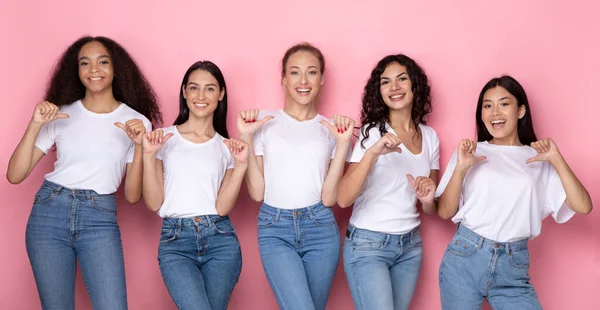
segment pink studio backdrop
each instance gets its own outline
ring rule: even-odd
[[[30,118],[33,107],[42,97],[53,63],[68,45],[83,34],[109,36],[124,45],[138,62],[159,95],[166,125],[170,125],[176,116],[179,84],[187,67],[197,60],[210,59],[221,67],[227,80],[230,102],[229,129],[236,136],[234,117],[237,110],[253,108],[272,109],[283,107],[279,62],[286,48],[299,41],[309,41],[320,47],[326,56],[327,70],[320,112],[327,116],[337,113],[358,117],[362,90],[372,68],[386,54],[402,52],[416,59],[425,69],[432,83],[434,111],[429,120],[440,136],[443,168],[461,138],[474,137],[474,110],[479,91],[487,80],[504,73],[511,74],[523,84],[529,96],[538,136],[555,138],[560,149],[591,194],[596,206],[600,203],[600,182],[598,164],[600,149],[598,142],[600,105],[596,104],[600,67],[600,22],[595,18],[600,6],[592,1],[396,1],[121,1],[107,0],[95,3],[83,1],[2,1],[0,7],[1,104],[0,125],[3,138],[0,147],[0,166],[4,169]],[[596,210],[588,216],[576,216],[567,224],[559,225],[549,219],[544,222],[543,234],[531,243],[532,279],[544,309],[600,309],[600,224],[600,211]],[[40,304],[25,248],[25,228],[34,195],[43,180],[43,175],[51,170],[54,156],[47,156],[27,180],[17,187],[0,178],[1,196],[0,309],[38,309]],[[141,203],[129,206],[121,196],[118,216],[123,238],[130,309],[175,309],[161,278],[156,258],[161,220]],[[230,302],[230,309],[277,309],[276,303],[263,272],[257,245],[256,218],[259,206],[243,190],[231,216],[243,248],[243,270]],[[455,227],[451,222],[423,215],[424,262],[412,309],[440,309],[437,268]],[[341,262],[330,295],[328,309],[352,309],[353,305]],[[77,309],[92,309],[79,274],[76,289]],[[346,228],[352,209],[334,209],[342,233]]]

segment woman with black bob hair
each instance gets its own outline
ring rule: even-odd
[[[155,131],[144,136],[143,145],[144,154],[143,158],[144,168],[143,189],[146,206],[163,218],[158,258],[161,274],[171,296],[179,309],[226,309],[232,292],[241,272],[242,262],[240,245],[228,216],[235,204],[248,163],[248,145],[243,141],[229,138],[226,124],[227,108],[227,89],[222,71],[211,61],[200,61],[193,64],[186,72],[180,87],[179,114],[173,126]]]
[[[529,277],[530,256],[527,242],[541,233],[542,220],[550,214],[559,223],[564,223],[575,214],[588,214],[592,209],[591,199],[587,191],[571,170],[552,139],[537,140],[533,126],[531,109],[524,88],[511,76],[503,76],[491,80],[483,87],[478,100],[475,118],[477,130],[477,142],[466,139],[462,140],[450,160],[436,193],[439,198],[438,213],[444,219],[452,218],[459,226],[443,257],[439,272],[440,290],[443,309],[479,309],[485,297],[493,309],[542,309]]]
[[[344,267],[356,309],[408,309],[418,280],[423,252],[419,228],[420,224],[418,202],[425,213],[432,214],[436,211],[434,196],[439,170],[439,140],[434,129],[426,125],[425,117],[431,112],[430,86],[426,74],[414,60],[402,54],[385,56],[372,71],[364,90],[362,101],[361,120],[362,126],[358,140],[353,150],[348,169],[339,186],[337,201],[342,208],[354,205],[344,245]]]
[[[23,181],[52,146],[56,144],[57,156],[53,171],[45,176],[45,181],[36,195],[26,231],[26,245],[43,309],[74,309],[74,296],[76,265],[79,263],[94,309],[127,309],[127,303],[124,264],[120,233],[116,218],[116,205],[115,194],[125,173],[125,198],[130,203],[137,203],[142,197],[142,135],[152,127],[151,122],[160,123],[161,117],[155,94],[133,59],[123,47],[109,38],[85,36],[79,39],[66,49],[55,68],[43,101],[37,104],[25,133],[10,159],[7,176],[10,183],[17,184]]]

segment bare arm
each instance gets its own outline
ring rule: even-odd
[[[217,211],[220,216],[225,216],[229,214],[233,208],[238,197],[242,181],[247,170],[248,166],[249,145],[245,141],[234,139],[230,139],[224,141],[235,161],[235,167],[232,169],[228,169],[226,174],[223,180],[217,197],[216,206]]]
[[[336,144],[336,151],[334,157],[330,162],[329,168],[325,179],[323,185],[321,197],[323,205],[329,207],[333,206],[336,203],[337,199],[338,186],[342,177],[347,153],[350,147],[350,142],[340,142]]]
[[[143,184],[142,189],[144,201],[147,207],[154,212],[158,211],[161,207],[164,201],[164,197],[165,193],[164,188],[163,161],[155,157],[158,151],[173,134],[171,133],[163,136],[163,130],[159,129],[144,135],[142,144],[143,152],[142,158],[143,166],[142,180]]]

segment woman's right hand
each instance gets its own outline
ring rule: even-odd
[[[173,133],[169,133],[165,135],[162,129],[158,129],[151,132],[144,133],[143,136],[142,141],[143,153],[148,154],[156,154],[160,149],[166,142],[167,140],[173,136]]]
[[[371,152],[378,156],[383,155],[394,152],[398,152],[399,153],[403,151],[399,146],[402,142],[397,136],[391,133],[387,133],[379,139],[374,145],[369,148]]]
[[[471,140],[467,139],[463,139],[460,143],[457,152],[457,167],[460,167],[464,169],[468,169],[474,165],[486,159],[486,156],[474,156],[477,147],[477,143]]]
[[[240,136],[251,136],[261,127],[268,121],[274,118],[273,116],[267,116],[260,120],[257,120],[259,112],[259,109],[254,109],[250,110],[246,110],[238,112],[237,121],[237,126]]]
[[[64,113],[58,113],[59,109],[56,105],[47,101],[44,101],[37,104],[34,110],[33,115],[31,121],[32,122],[39,125],[44,125],[49,123],[57,119],[64,119],[69,118],[69,115]]]

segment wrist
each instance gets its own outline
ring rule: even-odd
[[[33,119],[31,120],[30,121],[28,125],[29,128],[34,129],[41,129],[41,127],[45,124],[37,122],[36,123]]]

